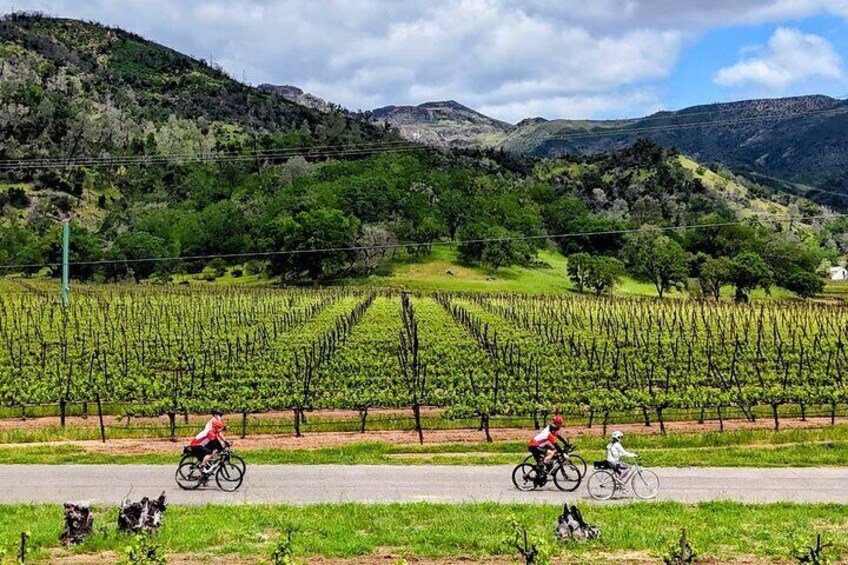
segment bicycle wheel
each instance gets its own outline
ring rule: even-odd
[[[582,456],[573,453],[569,455],[570,461],[577,469],[580,473],[581,477],[582,478],[586,477],[588,467],[586,461]]]
[[[651,499],[657,496],[660,484],[658,476],[653,471],[639,468],[636,472],[631,481],[631,485],[634,495],[641,499]]]
[[[236,466],[240,469],[242,475],[246,474],[246,463],[241,457],[234,453],[230,453],[229,458],[230,462]]]
[[[513,483],[517,489],[525,492],[534,490],[536,487],[537,470],[535,466],[527,463],[522,463],[515,467],[512,474],[512,479]]]
[[[179,487],[184,490],[195,490],[201,485],[203,478],[202,474],[197,468],[197,464],[191,460],[183,463],[178,467],[175,475],[175,479]]]
[[[604,470],[598,470],[588,477],[587,488],[590,495],[593,499],[600,500],[608,500],[613,496],[616,490],[616,481],[612,472]]]
[[[582,477],[578,468],[573,464],[565,461],[563,464],[557,467],[553,474],[554,483],[559,490],[567,492],[573,492],[581,485]]]
[[[221,490],[228,492],[232,492],[238,489],[241,485],[243,481],[243,474],[240,468],[236,465],[227,461],[221,463],[216,473],[216,482]]]

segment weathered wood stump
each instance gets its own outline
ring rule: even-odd
[[[573,505],[569,508],[568,503],[563,506],[563,512],[558,519],[558,523],[555,534],[558,541],[568,541],[592,539],[599,537],[600,533],[599,529],[595,526],[590,525],[585,522],[579,509]]]
[[[60,536],[60,540],[67,545],[78,544],[82,542],[91,534],[93,526],[93,517],[91,513],[89,500],[79,502],[64,502],[64,516],[65,526],[64,530]]]
[[[166,499],[164,491],[157,499],[142,498],[140,502],[130,502],[128,498],[122,503],[118,517],[118,530],[130,533],[153,533],[160,527],[163,521],[166,508]]]

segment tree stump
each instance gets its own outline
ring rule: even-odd
[[[82,542],[91,534],[93,526],[93,517],[91,513],[89,500],[81,502],[64,502],[64,515],[65,526],[64,530],[60,536],[60,540],[67,545],[78,544]]]
[[[163,521],[166,508],[166,499],[164,491],[157,499],[142,498],[140,502],[130,502],[128,498],[122,503],[118,517],[118,527],[119,531],[131,533],[154,533],[161,525]]]
[[[558,519],[558,523],[555,534],[558,541],[570,541],[592,539],[599,537],[600,533],[599,529],[595,526],[590,525],[585,522],[579,509],[573,505],[569,508],[568,503],[563,506],[563,513]]]

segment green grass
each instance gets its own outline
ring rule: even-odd
[[[829,555],[841,556],[848,541],[848,506],[779,504],[756,505],[722,502],[693,505],[666,502],[584,507],[584,517],[601,528],[601,539],[566,546],[553,544],[553,531],[561,506],[480,504],[452,505],[423,503],[409,504],[340,504],[299,507],[254,505],[240,506],[174,507],[167,509],[165,523],[155,540],[165,554],[258,557],[270,555],[272,543],[284,532],[292,531],[295,556],[354,557],[393,554],[426,558],[515,556],[514,550],[506,542],[511,536],[510,518],[527,528],[532,540],[550,548],[553,553],[587,562],[610,562],[610,553],[636,553],[658,558],[679,535],[682,528],[687,528],[691,542],[702,555],[732,562],[736,557],[749,556],[770,560],[790,561],[795,538],[810,542],[817,531],[824,532],[825,541],[836,543]],[[59,506],[17,505],[0,507],[4,527],[0,531],[0,547],[9,555],[14,553],[20,531],[29,531],[33,558],[44,560],[59,550],[58,535],[61,529],[62,511]],[[116,509],[96,509],[96,535],[70,552],[90,555],[106,551],[122,552],[129,539],[115,531]]]
[[[724,467],[790,467],[841,466],[848,458],[848,426],[841,425],[832,428],[796,429],[777,432],[762,430],[697,433],[677,433],[665,435],[628,435],[625,444],[630,449],[639,452],[647,466],[687,467],[691,466]],[[238,450],[250,464],[389,464],[500,465],[515,464],[526,455],[526,443],[522,441],[463,443],[432,445],[399,445],[376,441],[364,441],[342,446],[313,449],[268,449]],[[176,464],[183,443],[176,443],[172,453],[126,454],[107,454],[86,452],[85,448],[76,444],[55,445],[9,445],[0,447],[0,464],[140,464]],[[599,437],[576,440],[580,453],[589,461],[602,458],[605,441]]]
[[[483,267],[462,265],[458,260],[458,254],[455,248],[446,246],[434,246],[430,255],[420,259],[401,257],[393,262],[391,274],[351,279],[347,284],[381,287],[402,287],[414,291],[493,292],[516,292],[534,294],[562,294],[576,292],[567,275],[567,259],[558,252],[543,250],[538,253],[538,261],[545,266],[525,267],[516,266],[494,270]],[[636,281],[626,276],[616,290],[616,294],[631,295],[656,296],[653,285]],[[452,275],[446,273],[450,270]]]

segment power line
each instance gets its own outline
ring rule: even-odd
[[[422,149],[426,147],[407,141],[381,141],[376,142],[315,146],[304,146],[260,152],[244,153],[234,152],[170,153],[116,157],[98,157],[19,159],[0,161],[0,171],[18,168],[66,168],[84,166],[107,166],[168,163],[175,160],[192,161],[242,161],[260,158],[279,159],[300,155],[311,156],[335,156],[360,155],[369,152],[380,152],[387,148],[402,148],[406,150]],[[848,106],[786,113],[687,123],[636,127],[600,128],[593,131],[577,131],[548,138],[548,142],[620,135],[637,135],[651,132],[770,121],[781,121],[799,117],[848,114]],[[654,115],[633,122],[640,123],[652,120],[669,119],[669,115]],[[687,117],[717,112],[705,111],[673,114]]]
[[[0,170],[11,170],[25,168],[70,168],[86,166],[154,165],[180,161],[202,162],[206,161],[215,162],[251,161],[257,159],[283,159],[299,156],[311,157],[360,155],[379,152],[383,153],[420,150],[428,148],[403,141],[395,141],[341,146],[321,146],[326,148],[315,152],[314,147],[304,146],[296,148],[259,152],[239,153],[221,153],[213,152],[189,154],[162,154],[146,156],[104,157],[94,157],[63,159],[59,158],[45,159],[22,159],[11,161],[0,161]]]
[[[424,245],[437,246],[450,246],[466,244],[563,239],[575,237],[589,237],[607,235],[623,235],[641,232],[641,228],[582,232],[575,232],[547,235],[517,236],[494,238],[485,238],[449,241],[436,241],[425,244],[418,242],[412,242],[371,245],[349,246],[260,252],[226,253],[183,256],[69,262],[69,266],[99,266],[119,264],[134,264],[177,261],[191,261],[211,259],[261,258],[268,257],[371,250],[390,250]],[[750,215],[746,219],[734,221],[676,226],[651,226],[661,231],[678,231],[724,227],[749,224],[752,219],[770,215],[766,214]],[[764,221],[779,222],[798,222],[846,217],[848,213],[811,216],[785,217],[772,216]],[[31,269],[49,267],[58,263],[56,262],[12,265],[0,265],[0,269],[8,270],[15,269]]]

